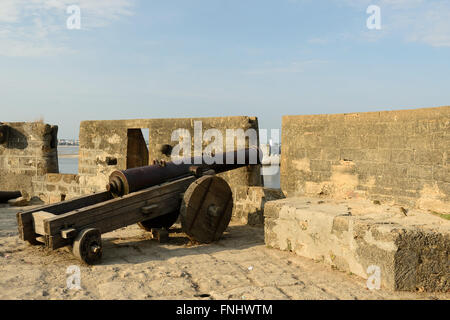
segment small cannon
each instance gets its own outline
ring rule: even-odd
[[[178,164],[173,162],[160,162],[154,165],[113,172],[110,176],[106,191],[17,213],[17,221],[20,238],[34,245],[41,244],[52,250],[72,244],[73,254],[88,265],[100,261],[102,254],[101,234],[106,233],[136,223],[145,230],[155,232],[160,241],[168,237],[167,230],[180,218],[183,230],[190,238],[203,243],[210,243],[219,239],[227,227],[231,219],[233,200],[231,189],[227,182],[214,174],[253,164],[260,164],[263,155],[258,148],[248,148],[231,152],[218,154],[214,158],[220,160],[209,164],[202,157],[185,159]]]
[[[9,201],[7,200],[15,199],[21,197],[22,195],[20,191],[0,191],[0,203],[5,203]]]

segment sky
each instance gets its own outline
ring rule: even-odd
[[[450,1],[442,0],[159,0],[0,0],[0,121],[29,121],[42,120],[59,126],[59,138],[77,139],[81,120],[226,116],[258,116],[260,129],[281,128],[281,115],[292,115],[359,112],[444,106],[450,104]],[[369,29],[366,22],[371,15],[366,9],[371,5],[380,7],[381,29]],[[80,7],[80,29],[67,29],[67,21],[74,12],[66,10],[72,4]]]

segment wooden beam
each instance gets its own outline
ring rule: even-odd
[[[99,229],[102,234],[146,220],[150,218],[170,213],[175,210],[179,210],[180,200],[173,196],[159,201],[160,206],[149,216],[142,214],[140,205],[130,208],[123,209],[118,212],[118,214],[112,215],[103,215],[103,219],[97,219],[87,220],[83,223],[77,223],[73,228],[79,232],[84,229],[89,228],[94,228]],[[47,236],[47,246],[51,249],[56,249],[70,244],[72,240],[63,238],[61,233]]]
[[[77,230],[73,228],[69,228],[61,230],[61,237],[64,239],[68,239],[75,238],[77,234]]]
[[[54,217],[55,215],[51,213],[44,211],[40,211],[36,212],[32,213],[33,220],[34,232],[39,235],[45,235],[44,223],[45,219],[48,219]]]
[[[91,205],[102,202],[112,199],[112,195],[106,191],[100,193],[83,196],[62,202],[54,204],[50,204],[29,210],[17,213],[16,216],[18,226],[19,236],[22,240],[29,241],[35,240],[39,235],[36,234],[34,230],[32,213],[40,211],[45,211],[53,214],[58,215]]]

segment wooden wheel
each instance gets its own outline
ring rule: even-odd
[[[147,231],[151,231],[153,229],[158,229],[163,228],[168,229],[177,221],[179,214],[179,210],[177,210],[165,215],[161,216],[151,219],[143,221],[138,223],[139,227]]]
[[[73,243],[73,254],[82,261],[89,265],[93,264],[97,262],[101,259],[102,253],[101,234],[99,230],[94,228],[90,228],[83,230],[78,234]]]
[[[231,219],[233,204],[232,192],[227,182],[222,178],[215,176],[203,176],[189,186],[184,195],[180,211],[180,217],[183,231],[190,237],[199,242],[208,243],[219,240],[223,233],[226,229]]]

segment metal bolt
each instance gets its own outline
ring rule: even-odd
[[[221,215],[222,208],[215,205],[216,204],[212,204],[208,207],[207,211],[208,215],[216,217]]]
[[[101,247],[97,245],[92,245],[90,248],[91,252],[95,254],[97,254],[101,249]]]

